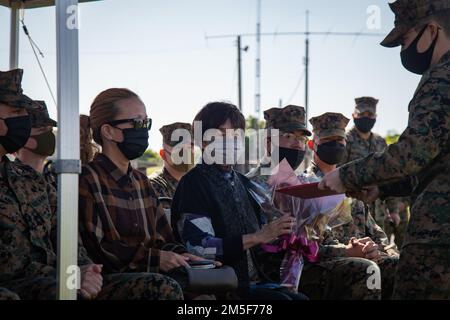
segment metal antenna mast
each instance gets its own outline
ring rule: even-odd
[[[257,0],[257,15],[256,38],[256,63],[255,68],[256,68],[255,91],[255,111],[257,119],[261,118],[260,117],[261,99],[261,0]]]
[[[308,119],[309,105],[309,10],[307,10],[306,13],[306,17],[305,48],[305,55],[304,59],[305,69],[305,105],[306,119]]]
[[[238,79],[238,106],[241,112],[243,111],[242,92],[242,51],[247,51],[249,47],[245,46],[246,47],[242,48],[241,36],[239,34],[237,37],[237,59]]]
[[[305,54],[304,58],[305,72],[305,104],[304,106],[308,117],[310,112],[309,97],[310,51],[309,53],[310,39],[311,36],[349,36],[358,37],[362,36],[373,37],[384,37],[386,34],[376,33],[352,32],[340,32],[318,31],[309,31],[309,11],[306,11],[306,31],[279,32],[273,33],[272,32],[266,33],[261,32],[260,13],[260,0],[258,0],[258,14],[257,33],[231,34],[206,36],[206,39],[214,39],[233,38],[256,37],[256,42],[257,46],[256,53],[256,75],[255,98],[255,109],[258,120],[260,116],[261,97],[260,88],[261,71],[260,66],[261,61],[260,52],[260,39],[264,36],[305,36]]]

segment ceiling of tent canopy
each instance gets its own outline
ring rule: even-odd
[[[54,6],[55,2],[55,0],[0,0],[0,4],[1,6],[5,6],[11,8],[24,8],[28,9],[35,8],[50,6]],[[99,0],[79,0],[78,2],[81,3],[86,2],[101,1]]]

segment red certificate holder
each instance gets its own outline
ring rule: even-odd
[[[281,188],[276,190],[278,192],[290,195],[296,197],[306,199],[318,198],[327,196],[338,195],[338,193],[329,189],[324,190],[320,190],[318,187],[319,183],[318,182],[312,183],[300,185]]]

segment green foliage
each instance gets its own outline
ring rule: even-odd
[[[389,132],[388,130],[387,136],[385,138],[387,144],[389,145],[397,142],[400,136],[395,130],[390,130]]]
[[[147,149],[143,155],[139,158],[137,159],[139,163],[140,166],[150,167],[155,166],[161,166],[162,164],[162,160],[160,156],[157,152],[150,149]]]
[[[265,121],[263,120],[259,120],[255,117],[253,116],[249,116],[246,120],[246,129],[261,129],[265,127]]]

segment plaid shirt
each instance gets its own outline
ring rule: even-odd
[[[92,162],[84,166],[79,182],[79,213],[81,237],[90,257],[96,263],[103,264],[104,271],[108,273],[119,272],[159,272],[159,259],[161,250],[182,253],[186,252],[184,247],[174,242],[172,230],[158,201],[147,177],[142,173],[129,166],[127,174],[123,174],[112,161],[103,155],[98,155]]]

